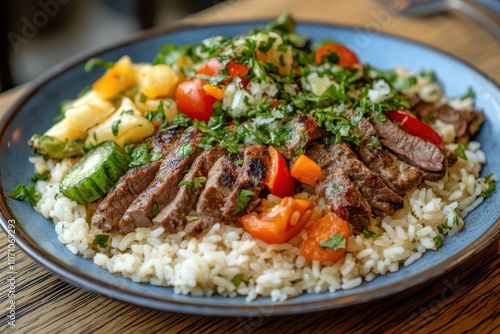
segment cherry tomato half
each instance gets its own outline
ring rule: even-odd
[[[343,66],[353,66],[360,63],[359,59],[353,51],[346,47],[340,44],[332,43],[326,43],[317,50],[315,54],[315,60],[316,64],[320,65],[324,62],[324,58],[334,52],[338,55],[339,60],[337,62],[338,65]]]
[[[410,134],[421,138],[438,146],[443,145],[443,140],[439,134],[431,127],[425,123],[421,121],[414,115],[408,111],[404,110],[403,111],[397,110],[392,111],[386,111],[385,114],[389,120],[399,123],[401,128]]]
[[[214,97],[209,95],[203,88],[205,82],[198,79],[194,79],[185,81],[178,85],[175,94],[178,109],[188,117],[202,121],[208,122],[214,111],[213,104],[217,101]]]

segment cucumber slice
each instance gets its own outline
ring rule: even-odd
[[[107,194],[116,183],[122,175],[126,173],[131,160],[130,156],[113,141],[106,141],[94,148],[84,155],[82,159],[77,162],[63,179],[60,185],[60,190],[62,194],[80,204],[90,203]]]

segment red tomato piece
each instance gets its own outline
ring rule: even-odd
[[[213,104],[217,101],[214,97],[209,95],[202,87],[206,84],[202,80],[196,79],[185,81],[178,85],[175,94],[178,109],[187,116],[194,119],[207,122],[213,114]]]
[[[224,67],[222,63],[217,59],[213,58],[205,62],[198,68],[197,73],[200,74],[206,75],[212,77],[214,77],[218,75],[220,70]]]
[[[295,199],[291,197],[284,197],[281,202],[270,210],[259,215],[254,212],[248,214],[241,217],[242,224],[248,232],[257,238],[268,243],[282,243],[288,241],[299,233],[310,219],[313,213],[315,202],[309,200]]]
[[[395,110],[393,111],[386,111],[385,114],[391,121],[399,123],[400,127],[404,130],[410,134],[421,138],[438,146],[440,146],[443,144],[443,140],[439,134],[431,127],[425,123],[421,121],[413,114],[406,110],[401,111],[399,110]]]
[[[249,69],[247,65],[243,64],[239,64],[232,61],[230,61],[226,66],[228,70],[229,74],[232,78],[236,77],[240,77],[241,78],[247,76],[249,72]]]
[[[339,59],[337,62],[338,65],[343,66],[349,66],[351,67],[357,64],[361,64],[358,58],[354,52],[348,48],[340,44],[332,43],[325,43],[316,51],[315,56],[315,60],[316,64],[321,65],[324,61],[324,57],[326,57],[333,52],[334,52],[338,55]]]
[[[280,197],[290,196],[293,193],[296,183],[295,179],[291,177],[286,161],[282,154],[278,150],[272,146],[268,148],[271,158],[271,168],[269,172],[269,176],[266,183],[270,192],[274,195]]]
[[[330,212],[322,218],[316,221],[306,228],[307,238],[301,242],[300,248],[300,252],[302,256],[313,260],[335,262],[344,257],[349,236],[349,229],[347,221],[342,219],[334,213]],[[344,241],[344,247],[341,246],[339,241],[337,244],[329,244],[328,240]]]
[[[201,65],[197,71],[198,74],[206,75],[212,77],[219,75],[219,71],[225,67],[217,58],[212,58]],[[225,66],[231,78],[237,77],[241,78],[248,75],[249,71],[248,66],[244,64],[240,64],[233,62],[235,61],[231,61]]]

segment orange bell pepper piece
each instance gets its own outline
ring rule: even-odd
[[[300,243],[300,252],[303,257],[314,260],[322,261],[335,262],[344,257],[349,236],[349,229],[347,221],[342,219],[334,213],[330,212],[322,218],[318,220],[308,227],[306,229],[308,237]]]
[[[246,230],[255,237],[269,243],[282,243],[291,239],[299,233],[310,219],[313,213],[315,202],[309,200],[295,199],[291,197],[285,197],[279,204],[273,207],[270,211],[259,214],[253,212],[241,217],[241,221]]]
[[[319,184],[325,177],[322,171],[320,166],[310,158],[302,154],[297,160],[290,170],[291,176],[296,179],[303,183],[314,186]]]

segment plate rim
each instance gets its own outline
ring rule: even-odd
[[[319,301],[301,301],[295,302],[293,297],[284,303],[272,302],[268,304],[252,303],[233,304],[222,302],[208,305],[202,302],[160,298],[124,289],[93,278],[84,276],[72,267],[63,263],[55,256],[46,253],[24,232],[21,224],[16,221],[16,242],[24,252],[36,262],[66,282],[90,292],[94,292],[124,302],[170,312],[196,315],[225,316],[248,316],[248,312],[254,312],[269,305],[272,309],[272,315],[287,315],[336,309],[373,301],[416,287],[445,275],[478,252],[484,249],[500,237],[500,216],[492,224],[492,232],[477,239],[466,249],[460,251],[449,259],[446,264],[438,268],[433,267],[410,276],[411,280],[404,285],[383,286],[365,293],[367,295],[355,298],[351,295],[336,297],[332,294]],[[0,119],[0,145],[4,142],[9,125],[25,103],[48,83],[62,74],[90,58],[118,48],[163,35],[193,29],[243,25],[262,25],[273,19],[260,19],[256,20],[239,20],[219,23],[199,24],[188,22],[179,22],[165,27],[161,27],[140,32],[106,46],[79,53],[65,60],[49,69],[29,84],[26,89],[8,108]],[[500,91],[500,85],[481,70],[459,57],[437,47],[391,33],[370,31],[365,33],[380,35],[429,49],[454,60],[471,69]],[[0,224],[7,235],[8,233],[8,221],[15,218],[4,196],[4,190],[0,179]],[[339,24],[307,20],[297,20],[298,26],[305,25],[348,30],[363,29],[359,26]]]

